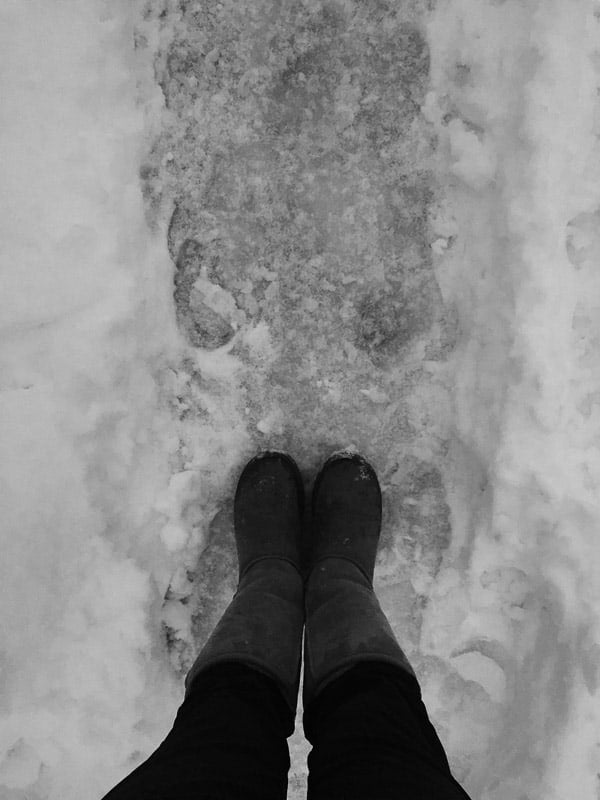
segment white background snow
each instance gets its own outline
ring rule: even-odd
[[[169,729],[184,692],[166,651],[161,628],[163,599],[191,534],[199,540],[214,511],[208,500],[193,513],[193,500],[228,476],[247,443],[243,419],[236,416],[235,362],[225,355],[204,355],[203,369],[232,385],[233,399],[197,446],[205,461],[188,470],[174,466],[178,435],[166,400],[169,365],[183,346],[175,321],[166,227],[152,228],[146,219],[138,172],[162,117],[163,99],[154,79],[149,51],[132,47],[143,5],[112,0],[3,0],[0,4],[0,270],[0,510],[0,797],[4,800],[97,799],[154,750]],[[418,648],[452,664],[473,702],[449,708],[434,670],[423,684],[424,698],[449,754],[454,771],[475,800],[592,800],[599,797],[600,761],[600,317],[600,3],[588,0],[440,0],[426,21],[432,73],[424,113],[438,136],[436,162],[444,198],[432,222],[436,275],[445,301],[457,305],[461,334],[448,368],[452,376],[453,473],[446,476],[453,537],[431,590]],[[248,339],[268,356],[268,342],[256,328]]]

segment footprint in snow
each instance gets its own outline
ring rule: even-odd
[[[227,318],[235,314],[236,308],[232,295],[213,283],[208,278],[203,245],[194,239],[186,239],[180,247],[176,262],[174,281],[174,296],[177,323],[192,346],[215,350],[229,342],[236,332]]]

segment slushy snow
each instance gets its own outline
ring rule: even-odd
[[[1,800],[95,800],[151,754],[168,732],[184,690],[167,649],[164,626],[189,643],[191,622],[178,598],[186,597],[190,554],[200,554],[216,511],[215,492],[242,461],[248,442],[238,360],[227,349],[195,353],[192,367],[224,388],[217,401],[209,386],[193,398],[173,366],[184,349],[173,306],[173,266],[167,250],[166,226],[149,221],[139,171],[162,123],[164,100],[153,73],[151,31],[144,47],[134,47],[144,12],[142,3],[5,0],[0,9],[1,296],[0,383],[1,446],[0,793]],[[453,388],[451,470],[444,475],[452,525],[452,540],[431,586],[418,648],[433,666],[422,678],[424,700],[449,754],[454,772],[475,800],[558,800],[599,798],[600,763],[600,537],[600,149],[600,5],[592,0],[440,0],[425,22],[431,60],[430,87],[422,110],[437,137],[435,166],[440,198],[431,219],[436,276],[445,302],[457,308],[459,343],[444,368]],[[256,362],[269,363],[276,351],[267,325],[262,322],[241,333]],[[173,408],[182,417],[204,407],[211,420],[182,446]],[[257,428],[267,436],[286,429],[276,408],[267,408]],[[390,399],[377,385],[361,389],[378,415]],[[234,316],[228,296],[212,286],[212,310]],[[340,394],[334,382],[318,387],[335,404]]]

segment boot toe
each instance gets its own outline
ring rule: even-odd
[[[324,506],[331,505],[342,500],[345,504],[359,508],[364,502],[368,502],[373,508],[380,507],[381,503],[381,492],[379,482],[375,471],[366,459],[358,454],[351,453],[347,454],[336,454],[327,460],[318,474],[313,491],[313,512]]]
[[[245,466],[238,481],[235,499],[235,505],[240,507],[246,502],[255,502],[280,500],[294,504],[300,513],[303,511],[303,481],[297,465],[291,457],[284,453],[273,451],[264,451],[251,459]]]
[[[238,481],[234,503],[234,525],[241,574],[249,563],[264,557],[280,557],[291,561],[301,568],[300,552],[302,520],[304,509],[304,488],[301,474],[294,460],[286,454],[275,451],[265,451],[251,459],[244,468]]]
[[[365,458],[356,453],[336,454],[326,461],[315,482],[312,499],[313,539],[311,559],[312,563],[327,557],[342,557],[354,562],[366,576],[372,579],[382,520],[382,502],[381,491],[375,471]]]

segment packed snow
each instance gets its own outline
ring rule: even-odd
[[[355,446],[376,465],[384,493],[384,526],[374,586],[421,683],[424,699],[456,776],[475,800],[593,800],[600,797],[600,499],[600,4],[592,0],[422,0],[284,4],[263,0],[220,3],[4,0],[0,8],[1,125],[0,310],[1,441],[0,792],[1,800],[97,800],[152,752],[167,734],[183,696],[183,677],[235,589],[236,567],[230,509],[238,473],[261,448],[285,449],[298,460],[309,487],[319,465],[333,450]],[[306,752],[298,709],[288,796],[304,797]]]

